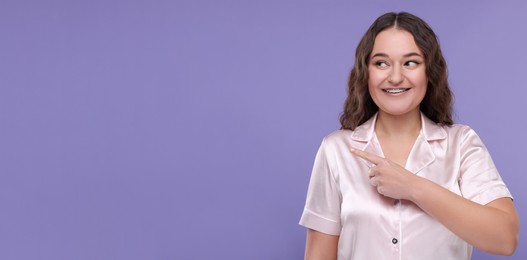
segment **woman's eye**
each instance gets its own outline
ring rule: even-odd
[[[415,67],[420,64],[418,63],[420,62],[415,61],[407,61],[405,64],[405,66],[411,67]]]
[[[375,65],[380,68],[384,68],[388,67],[388,64],[386,62],[382,61],[378,61],[374,63],[376,64]]]

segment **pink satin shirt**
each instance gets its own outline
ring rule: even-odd
[[[370,185],[368,174],[370,163],[351,154],[348,148],[353,147],[384,157],[374,130],[376,115],[353,131],[347,130],[339,130],[325,137],[316,156],[307,195],[306,204],[300,222],[302,226],[332,235],[339,235],[338,259],[377,260],[397,259],[458,260],[471,258],[472,246],[458,237],[410,201],[394,199],[380,195],[374,187]],[[485,204],[502,197],[512,197],[500,176],[486,148],[478,136],[470,127],[463,125],[441,126],[422,115],[422,129],[409,155],[405,168],[415,174],[428,179],[457,194],[480,204]]]

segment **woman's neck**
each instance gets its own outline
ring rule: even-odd
[[[410,138],[414,139],[418,136],[421,129],[421,114],[418,109],[411,112],[407,113],[403,115],[391,115],[380,110],[376,120],[375,129],[375,133],[379,136],[390,138],[403,138],[405,139]]]

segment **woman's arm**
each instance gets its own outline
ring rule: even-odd
[[[352,149],[352,153],[375,164],[369,171],[371,184],[376,187],[380,194],[396,199],[405,199],[413,202],[428,214],[436,219],[463,240],[481,250],[496,254],[507,255],[513,254],[517,246],[519,234],[519,219],[511,198],[501,198],[484,205],[479,204],[458,195],[431,181],[413,174],[397,164],[389,160],[360,150]]]
[[[337,253],[339,236],[330,235],[311,229],[307,229],[306,247],[305,254],[305,260],[337,260]]]
[[[437,220],[450,230],[468,243],[479,249],[490,253],[504,255],[512,255],[517,247],[519,236],[519,221],[517,213],[511,198],[501,198],[484,205],[479,204],[464,198],[426,179],[415,176],[415,184],[411,186],[410,200],[412,201],[424,211]]]

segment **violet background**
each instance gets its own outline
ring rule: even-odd
[[[337,119],[344,99],[346,82],[358,41],[375,18],[388,11],[409,11],[425,19],[438,35],[449,66],[450,83],[456,98],[455,109],[457,122],[471,125],[483,139],[514,196],[522,223],[526,223],[525,130],[527,55],[525,44],[527,40],[527,3],[522,1],[368,1],[318,0],[252,1],[232,0],[162,1],[112,0],[72,1],[0,0],[0,259],[302,259],[306,230],[297,224],[303,208],[313,159],[323,137],[339,127]],[[514,256],[505,259],[527,259],[527,242],[522,228],[520,244]],[[502,259],[475,250],[473,259]]]

